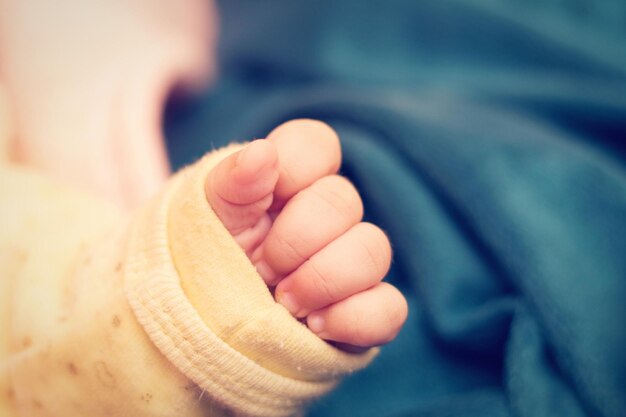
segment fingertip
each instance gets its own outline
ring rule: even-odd
[[[277,169],[278,161],[278,156],[276,148],[274,144],[266,140],[261,139],[250,142],[243,150],[239,151],[236,157],[232,172],[233,180],[243,185],[258,180],[260,176],[266,176],[274,174],[266,171],[275,171],[274,175],[277,177],[278,173]]]
[[[393,340],[398,334],[407,318],[408,306],[404,297],[395,287],[386,283],[381,283],[365,291],[357,294],[323,309],[311,313],[307,319],[309,329],[325,340],[365,348],[383,345]]]
[[[256,140],[247,145],[240,151],[230,155],[218,163],[207,176],[205,183],[205,193],[207,200],[217,215],[231,233],[236,235],[257,224],[266,213],[273,200],[273,191],[279,176],[278,167],[278,156],[275,145],[264,140]],[[259,236],[253,236],[253,241]]]
[[[307,318],[307,325],[310,330],[315,333],[320,337],[324,338],[324,334],[325,320],[322,314],[318,312],[310,314]]]
[[[280,175],[276,187],[274,204],[273,209],[279,209],[290,198],[298,192],[324,176],[336,173],[339,169],[342,157],[341,146],[337,133],[327,124],[318,120],[306,119],[296,119],[284,123],[277,127],[267,136],[267,140],[275,144],[280,156]]]
[[[301,309],[300,305],[294,295],[288,292],[282,291],[277,287],[275,298],[278,303],[282,305],[294,316],[299,317],[298,313]]]
[[[255,264],[255,269],[256,267],[257,272],[268,286],[275,286],[280,280],[281,278],[263,259]]]
[[[218,198],[229,204],[240,205],[246,205],[254,203],[272,193],[278,179],[278,156],[274,145],[264,140],[256,140],[248,144],[245,148],[221,161],[210,173],[206,182],[206,189],[209,202],[214,203]]]

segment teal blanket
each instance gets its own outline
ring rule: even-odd
[[[397,340],[385,347],[372,367],[346,380],[336,392],[312,406],[309,416],[509,416],[626,417],[626,65],[626,3],[620,0],[547,2],[512,0],[335,1],[222,1],[221,77],[215,88],[201,97],[169,106],[165,125],[173,165],[178,166],[230,141],[262,136],[278,123],[298,116],[324,119],[340,133],[345,155],[343,171],[363,193],[367,219],[381,225],[392,239],[395,255],[389,278],[410,299],[410,318]]]

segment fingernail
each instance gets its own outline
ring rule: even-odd
[[[248,144],[241,150],[237,156],[236,161],[236,166],[239,166],[247,164],[246,163],[247,156],[250,152],[250,148],[251,146],[252,145]]]
[[[321,333],[324,329],[324,318],[317,314],[312,314],[308,316],[307,321],[307,325],[311,331],[312,331],[317,334]]]
[[[250,259],[253,264],[257,264],[261,259],[263,256],[263,246],[261,245],[259,245],[252,253],[250,256]]]
[[[299,305],[293,294],[286,292],[278,291],[276,295],[276,300],[286,308],[292,315],[296,315],[300,309]]]
[[[274,161],[263,156],[264,152],[261,140],[254,140],[243,148],[239,153],[236,159],[235,166],[245,168],[246,171],[253,174],[258,174],[265,169],[272,165]]]
[[[261,261],[255,264],[257,272],[263,279],[267,285],[274,285],[279,281],[279,277],[269,266],[265,261]]]

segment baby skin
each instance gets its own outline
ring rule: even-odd
[[[377,353],[369,348],[392,341],[407,317],[407,303],[399,291],[382,280],[390,267],[391,249],[386,235],[373,224],[362,222],[363,208],[359,195],[349,181],[337,174],[341,160],[340,142],[331,127],[314,120],[296,120],[279,126],[265,139],[216,151],[174,176],[157,196],[131,215],[121,217],[105,203],[59,184],[35,171],[8,166],[0,199],[6,214],[2,227],[10,232],[1,274],[11,279],[2,281],[0,321],[8,336],[0,347],[0,415],[33,417],[103,415],[218,417],[228,415],[283,417],[298,415],[309,402],[331,390],[342,377],[365,367]]]
[[[217,17],[212,1],[148,2],[65,1],[65,7],[42,7],[41,1],[0,1],[0,77],[9,98],[12,130],[5,140],[12,164],[32,168],[37,180],[18,169],[10,174],[46,192],[27,193],[8,179],[2,202],[17,218],[27,212],[43,220],[9,246],[23,245],[24,261],[9,252],[7,267],[13,279],[0,289],[0,321],[11,317],[12,343],[0,343],[0,415],[41,417],[99,415],[167,416],[246,415],[277,417],[298,415],[305,404],[329,391],[342,376],[365,366],[376,353],[367,349],[393,340],[407,317],[407,302],[398,290],[383,281],[391,262],[390,242],[378,227],[362,221],[363,206],[355,187],[337,173],[342,160],[339,139],[329,126],[313,120],[296,120],[279,126],[264,140],[255,140],[208,171],[212,156],[187,169],[195,181],[165,183],[170,174],[160,126],[164,103],[173,88],[196,91],[214,76]],[[181,294],[175,303],[140,304],[153,296],[153,278],[164,274],[131,268],[160,240],[150,238],[162,221],[155,207],[183,208],[165,197],[173,184],[192,195],[196,217],[177,216],[175,226],[187,225],[186,231],[200,231],[189,247],[181,244],[177,253],[174,236],[163,248],[169,263],[177,256],[193,261],[176,263],[169,277]],[[74,243],[83,237],[71,212],[94,234],[105,224],[94,204],[77,196],[49,199],[58,181],[126,210],[133,226],[115,239],[84,250],[99,254],[75,265]],[[207,252],[224,254],[219,259],[236,259],[239,274],[183,274],[180,265],[209,265]],[[210,288],[195,293],[184,286],[197,277]],[[243,251],[240,251],[205,205],[204,198]],[[6,228],[20,232],[22,223],[5,216]],[[245,258],[244,252],[273,294],[276,304]],[[139,205],[163,187],[164,193],[136,212]],[[204,233],[216,222],[221,234]],[[67,270],[72,273],[68,293],[64,279]],[[197,228],[204,213],[212,220]],[[149,257],[148,267],[162,266]],[[210,300],[200,309],[198,299]],[[244,317],[230,318],[245,309]],[[213,301],[225,301],[217,310]],[[288,311],[310,329],[293,320]],[[216,242],[230,249],[225,254]]]
[[[207,199],[220,219],[250,259],[267,285],[274,290],[275,299],[299,319],[306,319],[307,326],[320,337],[353,352],[389,342],[396,336],[407,316],[407,303],[399,291],[390,284],[381,282],[390,267],[391,251],[389,240],[381,229],[370,223],[362,222],[363,208],[359,194],[350,182],[337,174],[341,161],[340,143],[336,133],[326,124],[311,120],[296,120],[284,124],[272,131],[265,140],[255,140],[240,151],[223,160],[209,174],[205,187]]]
[[[24,1],[0,2],[1,71],[13,99],[17,141],[11,146],[16,161],[130,209],[160,188],[169,174],[159,127],[165,93],[175,85],[192,87],[213,75],[217,15],[212,2],[136,2],[114,3],[94,0],[67,2],[67,8],[41,8],[41,3]],[[391,341],[407,316],[406,301],[393,286],[380,282],[389,268],[391,253],[389,242],[381,229],[361,221],[363,208],[358,193],[348,181],[336,175],[342,159],[337,135],[325,124],[304,119],[281,125],[264,140],[251,142],[243,151],[223,161],[209,176],[206,183],[206,196],[216,213],[247,254],[267,284],[274,289],[276,300],[297,317],[305,319],[310,329],[327,340],[363,348]],[[100,11],[95,24],[88,19],[75,19],[90,10]],[[30,36],[29,28],[38,28],[45,36]],[[123,27],[126,31],[111,31],[110,27]],[[54,84],[48,81],[54,73]]]

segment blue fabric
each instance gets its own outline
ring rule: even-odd
[[[555,2],[478,0],[368,1],[241,1],[225,0],[219,4],[222,15],[221,79],[210,92],[193,100],[172,105],[167,114],[166,131],[174,166],[188,163],[209,149],[236,140],[262,137],[278,123],[298,116],[325,120],[339,132],[344,150],[343,174],[351,178],[363,194],[367,218],[381,225],[392,239],[395,255],[389,278],[409,299],[410,314],[406,327],[370,368],[347,379],[337,391],[312,406],[309,416],[583,416],[626,417],[626,85],[626,3],[620,0],[599,2],[573,0]]]

